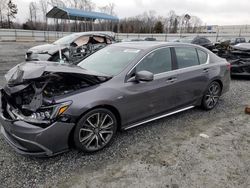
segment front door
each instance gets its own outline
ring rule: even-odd
[[[164,112],[170,110],[174,107],[176,102],[175,97],[176,93],[175,82],[177,80],[176,76],[176,72],[172,70],[172,61],[170,49],[165,47],[155,50],[147,55],[134,69],[134,74],[130,74],[132,78],[136,72],[143,71],[145,70],[154,73],[154,80],[147,82],[129,82],[125,83],[126,87],[125,86],[126,99],[123,100],[126,102],[125,108],[126,112],[127,112],[124,119],[129,119],[133,121],[126,123],[131,123],[152,117]]]

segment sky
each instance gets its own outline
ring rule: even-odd
[[[198,17],[202,20],[204,25],[243,25],[250,24],[250,0],[92,0],[96,5],[96,7],[107,5],[109,3],[115,3],[115,12],[119,18],[122,18],[134,16],[141,14],[146,11],[155,10],[157,16],[167,16],[170,10],[174,10],[177,14],[181,15],[187,13]],[[29,17],[28,11],[28,7],[30,0],[12,0],[18,5],[18,11],[17,20],[22,22]],[[38,2],[40,0],[32,0]]]

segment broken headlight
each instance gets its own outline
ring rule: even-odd
[[[38,123],[48,123],[52,120],[55,119],[63,114],[68,108],[71,104],[73,102],[69,101],[67,102],[61,103],[54,105],[50,106],[42,107],[40,109],[33,113],[29,116],[29,120],[33,120],[33,122]]]
[[[12,118],[13,119],[23,120],[23,121],[31,123],[44,124],[50,124],[54,120],[62,115],[69,107],[72,103],[73,102],[69,101],[67,102],[61,103],[49,106],[43,107],[42,107],[35,112],[33,112],[30,116],[26,116],[21,113],[20,112],[18,109],[14,109],[9,105],[7,106],[7,110],[9,114]]]

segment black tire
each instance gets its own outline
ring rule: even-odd
[[[76,147],[80,150],[86,152],[95,152],[100,150],[109,145],[112,141],[116,133],[117,129],[117,120],[115,116],[110,110],[102,108],[98,108],[90,111],[84,115],[83,116],[78,122],[74,131],[74,142]]]
[[[215,81],[211,83],[208,87],[202,99],[202,102],[201,107],[206,110],[210,110],[214,108],[217,104],[221,95],[222,88],[220,84],[216,81]]]

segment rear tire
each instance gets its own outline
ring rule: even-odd
[[[215,81],[211,83],[205,93],[202,99],[202,102],[201,107],[206,110],[210,110],[214,108],[217,104],[221,95],[222,88],[220,84],[217,82]]]
[[[109,145],[112,141],[116,133],[117,129],[117,120],[115,116],[110,110],[103,108],[98,108],[93,110],[92,110],[85,114],[78,122],[74,131],[74,142],[76,147],[80,150],[86,152],[95,152],[100,150]]]

